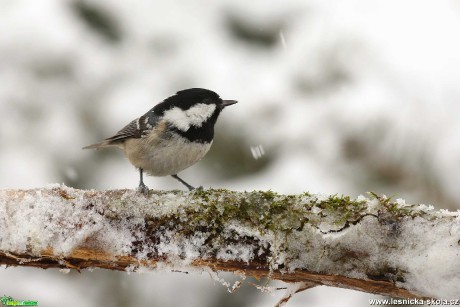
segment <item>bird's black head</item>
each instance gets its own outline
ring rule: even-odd
[[[192,88],[179,91],[174,95],[167,98],[162,102],[154,107],[157,115],[163,115],[164,112],[175,107],[177,107],[183,110],[187,110],[199,104],[205,104],[209,105],[213,104],[217,106],[217,110],[220,111],[226,106],[236,103],[236,101],[230,100],[222,100],[218,94],[210,90],[205,89],[201,88]]]
[[[237,103],[233,100],[222,100],[218,94],[210,90],[199,88],[192,88],[177,92],[176,94],[166,99],[161,103],[155,106],[153,110],[156,115],[161,117],[168,122],[170,128],[191,141],[206,143],[212,141],[214,133],[214,126],[220,113],[225,107]]]

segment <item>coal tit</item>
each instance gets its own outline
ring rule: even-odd
[[[221,111],[227,106],[238,103],[234,100],[223,100],[215,92],[200,88],[193,88],[180,91],[155,106],[142,116],[134,120],[114,135],[99,143],[83,147],[83,149],[98,149],[115,146],[122,149],[129,160],[139,171],[140,176],[139,191],[145,194],[148,193],[148,188],[143,181],[143,171],[153,176],[165,176],[170,175],[186,186],[190,190],[194,190],[192,186],[177,176],[177,173],[189,167],[202,159],[209,150],[213,141],[215,123]]]

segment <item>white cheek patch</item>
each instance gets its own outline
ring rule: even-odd
[[[177,107],[175,107],[165,112],[164,113],[164,119],[174,125],[178,129],[182,131],[187,131],[191,126],[200,127],[212,116],[216,108],[216,104],[198,104],[187,110],[183,110]]]

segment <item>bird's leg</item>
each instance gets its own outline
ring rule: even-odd
[[[179,181],[187,187],[190,191],[195,190],[195,188],[189,184],[179,177],[178,176],[177,174],[173,174],[175,175],[171,175],[171,176]]]
[[[146,195],[148,194],[149,190],[149,188],[144,184],[143,179],[143,169],[141,168],[139,168],[140,180],[139,184],[138,191]]]

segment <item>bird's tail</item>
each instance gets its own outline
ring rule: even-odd
[[[114,144],[107,140],[106,140],[99,143],[92,144],[84,147],[81,149],[101,149],[109,147],[116,146]]]

